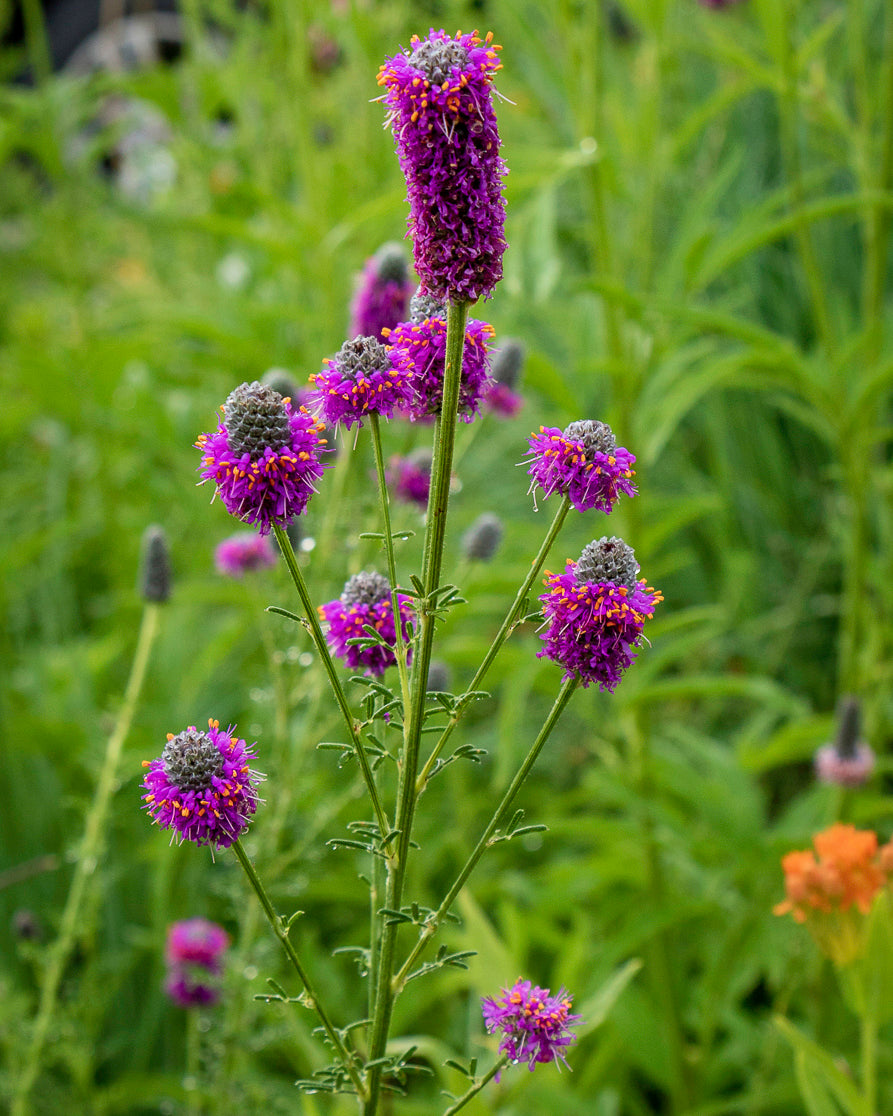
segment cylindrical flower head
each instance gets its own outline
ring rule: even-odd
[[[498,1049],[507,1055],[512,1063],[526,1062],[532,1072],[538,1064],[557,1062],[567,1064],[565,1053],[568,1047],[577,1040],[572,1027],[581,1021],[581,1016],[571,1013],[572,998],[563,987],[553,998],[548,989],[532,986],[530,981],[518,980],[511,988],[502,990],[501,996],[482,998],[482,1009],[487,1033],[499,1033],[502,1038]]]
[[[144,601],[154,603],[164,603],[169,599],[171,590],[171,569],[169,548],[166,534],[161,527],[152,525],[145,529],[142,539],[140,579],[140,593]]]
[[[492,82],[501,65],[492,38],[458,34],[454,39],[442,31],[431,31],[427,39],[411,38],[411,51],[390,57],[381,68],[377,82],[383,87],[401,169],[406,179],[410,213],[407,225],[413,240],[415,267],[424,288],[442,301],[474,301],[489,296],[502,276],[502,257],[506,247],[504,232],[505,204],[501,189],[506,167],[499,155],[500,141],[492,99]]]
[[[555,492],[567,496],[575,509],[584,512],[594,507],[609,514],[621,493],[634,497],[636,489],[631,479],[634,475],[632,465],[636,459],[627,449],[617,446],[613,432],[607,424],[593,420],[574,421],[562,432],[558,428],[540,427],[540,434],[531,434],[528,446],[533,456],[529,461],[528,475],[532,478],[529,493],[538,486],[546,497]]]
[[[396,644],[396,631],[391,598],[391,587],[386,577],[374,572],[363,572],[350,577],[339,599],[320,605],[319,612],[328,625],[327,640],[334,654],[345,661],[347,667],[354,670],[362,667],[367,675],[378,676],[397,661],[392,649]],[[397,595],[403,638],[408,639],[408,623],[412,618],[411,600],[403,595]],[[387,646],[376,644],[367,647],[347,642],[352,639],[368,637],[366,626],[374,628]]]
[[[354,423],[361,424],[364,417],[370,414],[377,414],[384,418],[390,417],[396,409],[408,406],[413,396],[409,371],[393,361],[389,349],[374,337],[358,337],[344,343],[336,356],[325,360],[323,371],[311,377],[314,387],[315,399],[312,405],[326,425],[333,426],[343,423],[349,430]]]
[[[632,549],[619,538],[603,538],[586,546],[578,563],[568,561],[564,574],[548,576],[545,581],[547,592],[540,597],[547,628],[541,637],[546,644],[537,657],[547,657],[565,667],[564,679],[578,678],[585,687],[595,681],[603,691],[614,692],[622,674],[632,663],[641,640],[645,619],[651,617],[662,595],[637,578],[639,568]]]
[[[197,917],[172,923],[168,929],[165,954],[165,960],[169,965],[186,964],[202,965],[208,968],[219,968],[229,944],[229,935],[220,925],[204,918]]]
[[[501,542],[504,530],[502,521],[499,517],[491,513],[483,513],[471,526],[462,538],[462,551],[469,560],[488,562],[492,560]]]
[[[491,375],[494,382],[485,397],[485,406],[490,410],[505,417],[513,417],[520,409],[523,404],[523,397],[516,391],[525,356],[524,346],[518,341],[512,338],[503,338],[498,348],[492,350],[491,363]]]
[[[268,537],[250,532],[241,532],[222,541],[215,550],[214,558],[216,570],[223,575],[238,579],[248,573],[270,568],[276,565],[276,553]]]
[[[203,451],[201,470],[202,481],[214,481],[218,493],[230,514],[243,522],[256,525],[261,535],[269,534],[274,524],[284,528],[297,516],[304,512],[324,469],[318,457],[326,442],[319,434],[323,428],[304,407],[295,408],[276,391],[256,381],[241,386],[231,393],[223,408],[223,421],[214,433],[200,435],[195,445]]]
[[[277,392],[284,398],[290,399],[293,405],[298,406],[303,403],[301,395],[306,388],[302,389],[290,372],[282,368],[274,367],[267,370],[261,378],[261,384]]]
[[[393,327],[406,319],[409,311],[409,302],[415,288],[414,282],[409,278],[407,262],[402,247],[395,242],[387,242],[366,263],[359,279],[351,306],[351,317],[349,331],[351,337],[370,336],[383,341],[382,329]]]
[[[391,357],[395,366],[405,373],[413,389],[412,400],[405,411],[410,421],[424,421],[439,414],[442,403],[446,360],[446,320],[436,314],[417,321],[405,322],[386,332]],[[470,422],[478,411],[482,398],[491,385],[488,342],[494,333],[493,327],[482,321],[467,319],[458,409],[459,416],[466,422]]]
[[[860,736],[861,709],[858,699],[848,696],[841,701],[838,732],[834,742],[824,745],[816,752],[815,759],[816,774],[821,782],[852,788],[860,786],[867,781],[874,768],[875,758],[873,750]]]
[[[432,453],[430,449],[422,447],[405,456],[395,456],[389,461],[386,473],[386,478],[393,491],[396,498],[404,502],[416,504],[421,510],[426,510],[429,498],[432,460]]]
[[[161,758],[143,763],[148,769],[143,782],[145,808],[156,824],[173,831],[172,837],[219,849],[228,847],[245,832],[258,804],[256,785],[263,777],[249,766],[256,754],[245,741],[232,735],[232,728],[222,732],[217,721],[210,720],[208,731],[199,731],[193,725],[176,735],[169,734]]]

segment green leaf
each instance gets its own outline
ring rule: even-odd
[[[809,1116],[838,1116],[841,1110],[849,1116],[870,1116],[864,1098],[850,1077],[843,1072],[829,1053],[783,1017],[775,1017],[774,1024],[795,1050],[795,1068],[799,1085]]]

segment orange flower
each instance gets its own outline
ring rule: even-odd
[[[846,964],[860,954],[863,944],[863,916],[868,913],[876,896],[893,875],[893,842],[879,849],[875,832],[859,830],[850,825],[836,824],[813,837],[814,850],[793,851],[783,856],[782,865],[785,876],[786,899],[772,909],[777,916],[791,913],[797,923],[806,923],[820,947],[838,964]]]

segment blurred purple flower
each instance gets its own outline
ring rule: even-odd
[[[424,447],[413,451],[407,456],[396,455],[390,459],[386,472],[387,483],[392,486],[395,497],[401,501],[414,504],[424,511],[427,507],[430,488],[432,454],[430,449]]]
[[[390,242],[383,245],[366,263],[359,279],[351,306],[350,337],[371,336],[382,342],[383,338],[382,330],[394,327],[408,317],[410,299],[415,289],[415,283],[409,278],[407,264],[401,245]]]
[[[857,698],[847,697],[841,701],[837,736],[834,741],[819,748],[815,756],[815,766],[818,779],[822,782],[852,788],[860,786],[867,781],[874,769],[875,757],[873,749],[860,737],[861,719],[861,707]]]
[[[276,553],[268,536],[247,532],[240,532],[222,541],[215,549],[214,560],[217,571],[223,575],[239,579],[247,573],[270,568],[276,565]]]

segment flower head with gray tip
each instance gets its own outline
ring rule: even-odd
[[[494,556],[502,540],[504,529],[502,521],[499,517],[491,513],[483,513],[475,521],[462,537],[462,550],[466,558],[473,561],[490,562]]]
[[[609,514],[620,495],[634,496],[637,491],[633,482],[635,456],[623,447],[618,447],[612,429],[606,424],[593,419],[571,422],[564,431],[551,427],[540,427],[540,432],[529,437],[528,475],[532,478],[529,491],[533,492],[538,486],[546,497],[556,492],[568,497],[573,507],[582,512],[595,507]]]
[[[233,727],[223,732],[216,720],[210,720],[207,732],[192,726],[177,734],[169,734],[160,758],[142,765],[148,769],[143,781],[145,807],[154,822],[163,828],[172,830],[173,837],[220,849],[228,847],[244,833],[259,801],[255,786],[264,777],[249,766],[256,754],[245,741],[233,735]]]
[[[340,597],[320,606],[319,613],[327,625],[327,641],[334,654],[345,661],[348,668],[355,670],[362,667],[367,675],[377,676],[396,663],[394,650],[397,640],[390,585],[387,578],[374,571],[364,571],[349,578]],[[403,638],[408,641],[409,633],[408,625],[413,615],[410,598],[399,593],[397,599]],[[367,627],[373,629],[382,640],[367,646],[350,642],[357,639],[369,640]]]
[[[490,295],[502,275],[502,257],[506,247],[504,232],[505,205],[501,182],[507,170],[499,154],[500,142],[492,100],[492,84],[500,65],[491,34],[482,40],[475,34],[450,36],[443,31],[431,31],[427,38],[412,37],[410,50],[384,61],[379,76],[400,162],[406,181],[410,211],[408,226],[413,242],[415,267],[424,289],[444,303],[451,300],[471,302]]]
[[[170,553],[166,534],[160,526],[151,525],[143,532],[140,577],[140,592],[144,601],[151,603],[164,603],[170,598],[171,588],[171,572]]]
[[[297,516],[304,512],[324,469],[318,458],[326,442],[320,435],[323,428],[305,408],[296,408],[272,388],[257,381],[243,384],[232,392],[223,407],[223,421],[214,432],[200,435],[195,445],[203,452],[201,468],[202,482],[212,481],[228,512],[243,522],[256,525],[261,535],[269,534],[274,524],[284,528]]]
[[[390,417],[396,409],[408,406],[412,398],[413,391],[408,370],[393,361],[391,352],[374,337],[365,336],[346,341],[336,356],[325,360],[323,371],[311,377],[314,388],[314,401],[312,405],[326,424],[333,427],[342,422],[349,430],[354,423],[361,424],[363,419],[370,414],[377,414],[384,418]]]
[[[429,421],[439,413],[442,404],[445,373],[447,324],[443,317],[435,315],[416,321],[404,322],[387,332],[387,340],[394,365],[406,375],[412,387],[412,400],[405,413],[411,421]],[[494,333],[492,325],[469,318],[466,325],[458,409],[458,416],[469,423],[478,412],[482,398],[491,384],[488,344]],[[420,303],[420,313],[430,309]]]
[[[387,242],[367,261],[359,278],[351,306],[350,337],[371,336],[379,341],[383,339],[382,330],[394,326],[406,318],[409,307],[409,301],[415,286],[408,273],[408,265],[401,245],[394,242]]]
[[[623,673],[632,663],[643,638],[644,621],[653,615],[656,605],[663,599],[662,595],[637,578],[639,568],[633,550],[621,539],[604,537],[586,546],[578,562],[568,561],[564,574],[546,576],[546,592],[538,598],[542,603],[546,631],[540,636],[546,643],[537,656],[550,658],[565,668],[564,679],[578,678],[585,687],[595,682],[604,690],[613,692]]]
[[[395,456],[390,459],[386,472],[386,478],[396,498],[404,502],[413,504],[423,511],[427,508],[430,486],[432,459],[432,451],[426,447],[422,447],[405,456]]]
[[[875,754],[870,745],[861,738],[861,705],[856,697],[844,697],[840,703],[838,730],[835,740],[819,748],[815,756],[815,768],[818,779],[822,782],[849,788],[855,788],[865,783],[873,772],[875,764]]]

